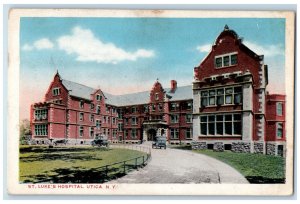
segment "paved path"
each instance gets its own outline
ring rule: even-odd
[[[108,183],[249,183],[238,171],[226,164],[220,161],[202,154],[195,153],[188,151],[167,148],[166,150],[162,149],[152,149],[152,158],[148,165],[145,167],[136,171],[132,171],[125,176],[116,180],[111,181]]]

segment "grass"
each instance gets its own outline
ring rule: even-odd
[[[285,183],[285,158],[276,156],[265,155],[261,154],[240,153],[236,153],[229,151],[219,152],[215,152],[211,150],[192,150],[195,152],[207,155],[222,161],[228,164],[233,167],[246,177],[247,180],[251,183]]]
[[[38,183],[42,182],[47,183],[101,183],[114,178],[124,175],[124,164],[115,165],[106,170],[105,168],[101,168],[99,167],[114,163],[135,158],[141,156],[146,156],[146,153],[134,150],[124,149],[111,149],[91,147],[61,147],[49,148],[46,146],[20,146],[19,165],[19,179],[21,183]],[[135,167],[135,160],[127,162],[125,167],[127,172],[128,171]],[[137,161],[140,165],[142,162],[142,157]]]

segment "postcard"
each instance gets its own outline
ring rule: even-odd
[[[62,194],[71,195],[289,195],[293,194],[294,108],[294,13],[286,11],[224,11],[186,10],[118,10],[84,9],[12,9],[9,14],[8,121],[8,190],[9,194],[57,195]]]

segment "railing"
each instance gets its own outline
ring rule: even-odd
[[[99,167],[97,169],[99,173],[101,172],[103,178],[102,182],[110,181],[111,180],[116,179],[125,175],[130,171],[146,166],[151,159],[151,148],[149,147],[143,146],[127,145],[123,145],[113,144],[109,146],[112,148],[121,148],[133,150],[141,151],[146,153],[146,155],[137,157],[130,159],[114,163]]]

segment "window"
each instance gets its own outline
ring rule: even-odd
[[[237,63],[237,54],[233,54],[232,56],[231,54],[231,65],[236,65]]]
[[[94,129],[95,128],[91,127],[89,129],[89,135],[92,139],[94,136]]]
[[[116,138],[117,136],[117,129],[113,129],[113,138]]]
[[[242,103],[242,87],[234,87],[234,104],[238,104]]]
[[[125,118],[125,125],[128,125],[129,119],[127,118]]]
[[[126,138],[128,138],[128,130],[126,130],[124,131],[125,137]]]
[[[84,119],[84,113],[80,112],[79,115],[79,121],[83,121]]]
[[[217,89],[217,103],[216,103],[219,107],[219,105],[223,105],[224,103],[224,89],[223,88],[221,89]]]
[[[155,104],[152,104],[152,112],[155,112],[156,108]]]
[[[96,122],[96,128],[99,130],[101,127],[101,120],[97,119]]]
[[[210,90],[209,93],[209,105],[215,105],[215,90]]]
[[[85,102],[81,101],[79,102],[79,106],[81,109],[84,108],[84,103]]]
[[[231,88],[226,88],[225,91],[225,104],[232,104],[233,100],[232,102],[233,96],[232,98],[233,89]]]
[[[84,135],[84,128],[85,127],[81,126],[79,128],[79,137],[83,137]]]
[[[208,104],[208,92],[206,91],[201,91],[201,107],[206,107]]]
[[[276,134],[277,138],[282,138],[283,136],[283,123],[281,122],[277,122],[276,125]]]
[[[137,136],[137,130],[135,129],[131,129],[131,138],[136,138]]]
[[[222,115],[209,115],[201,116],[200,119],[200,131],[201,135],[211,135],[215,136],[226,135],[241,135],[242,128],[241,118],[241,114],[224,114]]]
[[[186,123],[192,123],[192,115],[190,114],[186,114]]]
[[[282,102],[277,102],[276,105],[276,115],[281,116],[283,115],[283,106]]]
[[[175,111],[178,110],[179,104],[175,103],[171,103],[171,111]]]
[[[94,108],[94,104],[92,102],[90,105],[90,109],[93,110]]]
[[[229,66],[229,56],[224,56],[223,59],[223,66]]]
[[[159,94],[157,93],[155,93],[155,100],[159,100]]]
[[[107,105],[106,108],[106,113],[110,113],[110,109]]]
[[[101,111],[101,109],[100,105],[97,105],[96,114],[98,114],[99,115]]]
[[[106,120],[109,125],[110,123],[110,117],[108,115]]]
[[[179,129],[175,128],[171,128],[170,131],[170,138],[173,139],[178,139],[179,137]]]
[[[178,115],[170,115],[171,119],[171,123],[178,123],[178,117],[179,119]]]
[[[47,119],[48,114],[48,110],[46,109],[36,109],[35,112],[35,120],[43,120]]]
[[[39,125],[35,125],[35,135],[38,136],[47,136],[48,134],[48,128],[47,124],[37,124]]]
[[[53,96],[61,95],[60,94],[60,88],[58,87],[52,89]]]
[[[215,59],[215,65],[217,68],[222,67],[222,57],[219,57]]]
[[[90,116],[90,121],[93,122],[94,122],[94,115],[92,113]]]
[[[123,123],[118,123],[118,130],[119,132],[123,131]]]
[[[102,96],[99,94],[96,95],[96,100],[99,101],[103,100],[102,99]]]
[[[131,110],[132,113],[136,113],[136,107],[132,107]]]
[[[220,56],[216,56],[215,59],[215,67],[218,68],[226,67],[234,65],[238,64],[237,63],[237,54],[235,53],[231,53],[233,54],[228,54]]]
[[[112,124],[116,124],[116,120],[113,116],[112,120]]]
[[[161,111],[163,110],[163,104],[160,103],[158,106],[158,110]]]
[[[106,133],[109,138],[110,134],[110,129],[108,128],[107,127],[106,132]]]
[[[237,87],[233,87],[221,88],[213,89],[205,91],[201,91],[201,106],[202,108],[208,106],[216,106],[214,105],[220,106],[226,104],[226,105],[241,104],[242,102],[242,87],[240,86],[235,86]]]
[[[187,110],[191,110],[192,108],[192,102],[187,102]]]
[[[185,131],[185,139],[192,139],[192,132],[191,128],[187,128]]]
[[[149,109],[149,108],[146,104],[144,107],[144,112],[147,113],[148,113]]]
[[[136,117],[132,117],[131,119],[132,123],[132,125],[137,125],[137,118]]]
[[[121,109],[119,109],[117,110],[118,118],[121,119],[123,118],[123,113]]]

